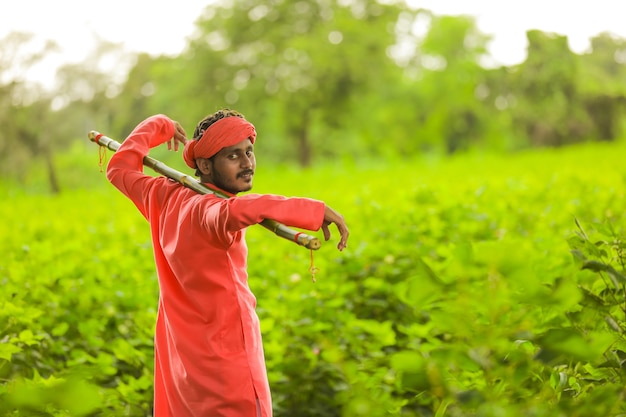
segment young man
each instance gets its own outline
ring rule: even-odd
[[[251,190],[256,164],[254,155],[255,129],[240,113],[232,110],[220,110],[201,121],[196,128],[193,140],[188,140],[180,124],[163,115],[152,116],[139,124],[111,158],[107,168],[107,179],[134,203],[150,224],[154,253],[160,288],[160,295],[155,338],[154,417],[271,417],[272,409],[258,317],[255,312],[256,300],[247,283],[247,248],[244,234],[247,227],[269,217],[288,226],[309,230],[323,229],[325,240],[330,238],[329,225],[334,222],[340,234],[339,251],[346,247],[349,231],[342,216],[322,202],[304,198],[287,198],[282,196],[250,194],[235,197],[236,193]],[[180,144],[184,145],[183,157],[190,168],[195,169],[201,181],[234,197],[226,199],[211,195],[201,195],[165,177],[153,177],[144,174],[142,161],[150,149],[167,142],[169,149],[177,150]]]

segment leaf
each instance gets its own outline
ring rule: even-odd
[[[423,356],[418,352],[405,350],[396,353],[391,356],[390,360],[390,364],[393,369],[399,372],[410,372],[412,373],[425,372],[425,360]]]
[[[51,334],[58,337],[63,335],[67,332],[69,328],[69,324],[66,322],[60,322],[59,324],[54,327],[51,331]]]
[[[54,389],[50,391],[51,396],[61,409],[65,409],[69,411],[71,415],[76,416],[86,415],[100,407],[102,400],[98,387],[92,384],[82,380],[76,377],[72,377]]]
[[[559,392],[563,390],[563,389],[567,387],[568,379],[567,374],[564,372],[555,372],[557,371],[551,373],[550,380],[550,384],[551,386],[554,390]]]
[[[587,339],[577,330],[573,328],[553,328],[539,336],[533,341],[542,348],[535,358],[547,363],[552,363],[560,361],[594,361],[601,357],[611,340],[609,337],[601,337],[597,332],[593,340]]]
[[[42,336],[38,335],[34,335],[32,331],[30,329],[26,329],[22,331],[21,331],[18,337],[18,340],[23,343],[29,346],[35,345],[39,344],[41,339],[42,339]]]
[[[21,351],[22,350],[19,346],[9,343],[0,343],[0,359],[4,359],[8,361],[11,361],[12,355]]]
[[[600,297],[588,289],[582,286],[578,286],[583,295],[583,300],[582,298],[581,304],[587,306],[591,306],[597,309],[602,309],[606,308],[606,304],[604,299]]]
[[[425,390],[430,386],[425,359],[423,357],[420,353],[413,351],[401,351],[392,355],[390,359],[390,366],[396,371],[400,377],[401,387],[404,389],[420,391]]]
[[[439,278],[428,264],[421,258],[417,258],[415,261],[416,269],[415,273],[419,276],[426,278],[433,284],[437,285],[442,286],[444,285],[443,281]]]
[[[623,331],[613,317],[609,316],[607,316],[606,315],[605,320],[611,329],[619,333],[622,333]]]
[[[579,218],[574,217],[574,220],[576,225],[580,231],[582,236],[585,238],[587,238],[586,232],[584,230],[581,224],[578,219]]]
[[[616,288],[620,288],[620,284],[626,284],[626,277],[622,274],[615,270],[611,265],[598,261],[592,260],[584,261],[581,269],[585,270],[590,270],[596,272],[603,272],[607,273],[612,280]]]
[[[575,259],[580,261],[584,261],[587,259],[583,253],[583,252],[577,249],[575,249],[570,251]]]
[[[429,304],[445,295],[446,286],[427,263],[420,258],[416,258],[415,265],[414,274],[403,281],[398,282],[394,287],[394,291],[399,298],[404,302],[409,305],[421,308],[425,308]]]
[[[390,321],[380,322],[373,320],[365,320],[357,320],[353,325],[374,336],[379,343],[383,346],[391,346],[395,344],[396,340],[395,333],[392,328],[392,324]]]
[[[47,380],[39,377],[31,380],[21,378],[14,381],[6,402],[15,407],[41,411],[52,409],[66,410],[71,416],[81,416],[89,414],[102,405],[102,395],[98,387],[72,374],[68,379],[57,379],[52,377]],[[31,415],[40,415],[38,412]]]

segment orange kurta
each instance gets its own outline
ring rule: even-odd
[[[160,295],[155,337],[155,417],[251,417],[256,415],[256,397],[260,401],[262,417],[272,416],[271,400],[265,365],[259,322],[255,311],[256,300],[248,286],[245,228],[269,217],[288,226],[317,231],[322,225],[324,214],[324,203],[316,200],[268,195],[249,194],[234,198],[225,199],[210,195],[200,195],[167,178],[144,175],[142,160],[149,150],[171,139],[175,130],[173,122],[165,116],[156,114],[137,126],[112,157],[107,167],[107,178],[123,193],[131,199],[150,224],[153,247],[160,288]]]

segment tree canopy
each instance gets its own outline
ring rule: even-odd
[[[626,94],[626,41],[606,32],[593,38],[590,51],[577,55],[570,50],[566,36],[534,30],[528,31],[528,57],[522,64],[488,69],[484,65],[491,36],[480,32],[472,16],[435,16],[429,10],[411,8],[402,1],[301,0],[296,2],[235,0],[208,5],[195,23],[195,32],[178,56],[127,55],[119,45],[102,42],[86,63],[67,65],[58,72],[55,91],[41,91],[16,76],[21,68],[43,58],[52,44],[17,60],[16,51],[29,42],[28,34],[14,34],[0,41],[0,119],[5,127],[0,134],[2,175],[19,177],[24,166],[43,155],[53,168],[50,141],[61,144],[84,139],[87,131],[95,129],[122,140],[139,121],[152,114],[163,113],[181,122],[189,134],[203,116],[223,107],[236,108],[255,124],[264,143],[257,150],[264,161],[308,166],[320,161],[407,158],[426,153],[445,155],[471,150],[508,151],[535,146],[560,146],[587,141],[616,140],[623,137]],[[107,59],[129,69],[123,77],[102,68]],[[415,29],[420,26],[428,28],[422,32]]]

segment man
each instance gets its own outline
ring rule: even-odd
[[[256,300],[247,283],[247,247],[243,236],[247,227],[269,217],[288,226],[309,230],[323,229],[325,240],[330,238],[329,225],[334,222],[340,234],[339,251],[346,247],[349,232],[343,217],[322,202],[311,199],[252,194],[235,197],[238,193],[251,190],[256,164],[254,155],[255,129],[239,112],[225,109],[208,116],[197,125],[193,140],[188,140],[180,124],[163,115],[152,116],[139,124],[111,158],[107,168],[107,179],[132,201],[149,222],[160,289],[160,294],[155,339],[155,383],[154,417],[270,417],[272,412],[270,391],[266,371],[259,322],[255,312]],[[143,159],[150,149],[167,142],[169,149],[178,150],[180,144],[184,145],[183,157],[190,168],[195,169],[200,181],[233,197],[226,199],[211,195],[201,195],[165,177],[154,177],[143,174]]]

